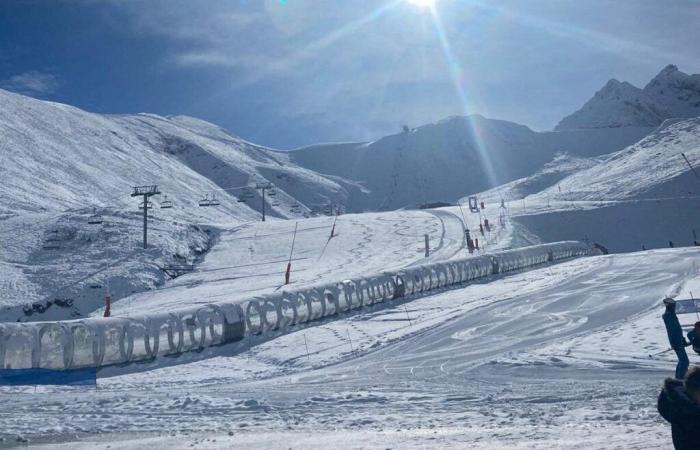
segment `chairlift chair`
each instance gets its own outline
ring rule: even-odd
[[[165,198],[161,203],[160,206],[161,209],[170,209],[174,206],[173,205],[172,201],[168,200],[168,198],[166,195]]]
[[[93,211],[93,215],[89,216],[88,220],[88,224],[93,225],[101,224],[103,223],[103,219],[101,215],[96,213],[96,212],[95,208]]]
[[[215,195],[212,195],[212,199],[210,201],[210,206],[219,206],[220,204],[220,202],[216,199]]]
[[[208,195],[204,195],[206,196],[198,202],[199,206],[202,207],[206,207],[211,206],[210,203],[210,199],[209,201]]]
[[[142,201],[139,205],[139,209],[142,210],[143,210],[146,205],[148,209],[152,209],[153,207],[153,206],[152,202],[149,201],[148,200],[147,205],[143,202]]]

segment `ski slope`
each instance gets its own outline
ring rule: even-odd
[[[598,159],[577,159],[568,157],[554,161],[537,173],[512,183],[477,195],[487,201],[505,200],[509,215],[514,221],[545,241],[555,241],[563,238],[588,239],[604,245],[612,252],[668,247],[670,241],[677,245],[692,245],[699,217],[700,193],[700,180],[681,155],[685,154],[693,167],[697,167],[700,160],[700,118],[667,121],[641,141],[622,150]]]
[[[683,295],[700,285],[700,257],[694,249],[674,249],[586,258],[445,291],[404,302],[373,307],[266,341],[253,340],[218,349],[218,357],[176,364],[134,374],[134,368],[114,368],[98,381],[100,388],[0,388],[7,406],[1,411],[6,441],[25,440],[51,448],[120,448],[149,445],[154,448],[223,448],[241,446],[248,448],[324,448],[329,441],[342,448],[432,448],[663,448],[670,443],[670,432],[655,413],[655,401],[662,379],[672,373],[674,362],[667,354],[649,359],[649,355],[667,349],[659,304],[664,295]]]
[[[334,237],[330,238],[335,217],[311,218],[296,222],[286,221],[250,222],[221,232],[216,236],[211,250],[193,273],[182,276],[155,290],[135,294],[113,303],[114,314],[121,315],[169,311],[207,303],[244,301],[254,296],[284,290],[284,275],[294,241],[290,287],[295,289],[324,282],[338,281],[405,267],[415,264],[443,261],[468,255],[463,224],[465,220],[475,237],[481,237],[480,249],[475,254],[507,248],[513,245],[514,234],[512,228],[496,226],[482,237],[478,232],[479,216],[474,214],[463,217],[457,207],[432,210],[340,215],[337,220]],[[429,235],[430,255],[425,257],[424,234]],[[295,227],[298,234],[294,240]]]

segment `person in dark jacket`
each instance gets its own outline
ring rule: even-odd
[[[666,379],[662,390],[658,398],[657,408],[661,416],[671,424],[673,445],[676,450],[700,450],[700,367],[693,367],[687,374],[683,381],[670,378]]]
[[[694,351],[698,354],[700,354],[700,320],[694,324],[693,329],[687,333],[687,338],[691,345]]]
[[[675,378],[679,380],[683,379],[688,368],[689,362],[685,347],[689,345],[684,336],[683,331],[675,311],[676,303],[672,298],[667,298],[663,300],[666,309],[662,316],[666,329],[670,345],[676,354],[678,359],[675,374]]]

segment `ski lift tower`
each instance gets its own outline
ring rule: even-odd
[[[147,247],[147,226],[149,203],[149,197],[160,194],[160,192],[157,185],[153,185],[149,186],[142,186],[134,187],[132,192],[131,197],[136,197],[143,196],[143,248],[146,249]]]
[[[262,215],[262,220],[264,223],[266,219],[265,208],[265,196],[266,190],[272,189],[273,187],[272,183],[268,182],[259,182],[261,183],[256,183],[255,188],[261,190],[262,208],[261,207]]]

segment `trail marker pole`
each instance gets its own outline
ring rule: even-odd
[[[696,178],[700,179],[700,176],[695,169],[685,154],[686,153],[681,153],[682,156],[687,164],[693,172],[695,174]]]
[[[308,346],[306,335],[305,333],[303,334],[304,338],[305,345],[307,356],[307,360],[311,361],[310,360],[310,358]]]
[[[109,293],[109,291],[105,297],[105,308],[104,315],[103,317],[107,318],[111,316],[111,297]]]
[[[409,326],[412,326],[412,321],[411,321],[409,313],[408,313],[406,305],[404,303],[405,314],[406,312],[407,319],[409,322]]]
[[[430,253],[429,240],[429,234],[425,234],[424,236],[425,244],[425,256],[426,258],[429,257]]]
[[[351,353],[354,353],[354,351],[351,338],[348,329],[346,329],[346,331],[350,345],[351,349]]]
[[[336,225],[338,218],[338,212],[336,212],[336,214],[332,227],[330,237],[331,238],[335,237],[335,231]]]
[[[291,266],[296,237],[298,228],[298,222],[296,222],[294,232],[293,239],[291,247],[289,260],[288,263],[285,274],[285,285],[288,285],[290,282]]]

